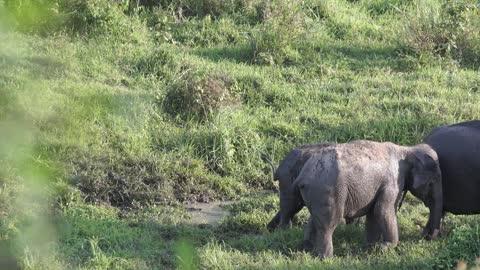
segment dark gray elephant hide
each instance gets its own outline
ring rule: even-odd
[[[442,175],[443,197],[443,207],[445,211],[455,214],[480,214],[480,120],[475,120],[447,126],[444,126],[434,129],[430,135],[425,138],[424,142],[430,145],[438,154]]]

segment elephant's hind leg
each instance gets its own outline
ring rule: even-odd
[[[366,221],[365,230],[366,228],[367,247],[371,247],[380,242],[381,241],[382,231],[381,225],[379,223],[379,218],[375,216],[375,212],[373,207],[367,214]]]

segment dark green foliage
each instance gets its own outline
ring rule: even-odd
[[[65,16],[64,30],[73,34],[82,33],[80,34],[103,35],[110,35],[114,36],[117,41],[138,43],[144,40],[145,30],[142,28],[143,24],[135,14],[131,16],[127,16],[129,9],[129,1],[85,0],[58,0],[60,9]]]

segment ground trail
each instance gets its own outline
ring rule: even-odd
[[[222,202],[201,203],[197,202],[185,205],[185,208],[190,212],[192,216],[190,220],[189,220],[191,224],[202,225],[200,224],[216,225],[220,224],[221,220],[228,215],[228,211],[225,206],[229,205],[233,203],[233,201],[220,201]]]

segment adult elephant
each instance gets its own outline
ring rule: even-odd
[[[405,189],[423,201],[430,211],[429,219],[424,231],[427,237],[432,239],[436,237],[439,229],[443,206],[442,201],[442,194],[441,173],[436,153],[430,146],[423,144],[410,147],[401,146],[390,143],[382,143],[370,141],[355,141],[350,143],[340,144],[324,148],[307,161],[293,185],[299,187],[303,199],[311,215],[310,220],[305,229],[305,240],[312,244],[314,253],[322,258],[333,256],[332,234],[341,218],[354,218],[366,215],[366,224],[367,242],[372,245],[378,243],[383,247],[395,246],[398,241],[398,227],[396,217],[396,210]]]
[[[444,211],[457,215],[466,214],[480,214],[480,120],[475,120],[452,125],[442,126],[435,129],[423,141],[431,146],[438,154],[442,175],[443,197],[443,207]]]

